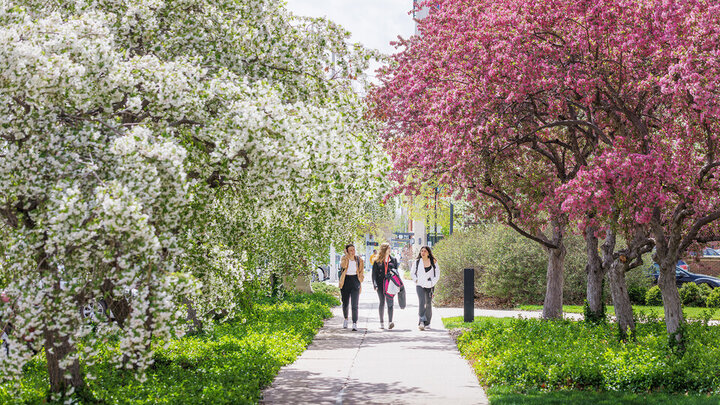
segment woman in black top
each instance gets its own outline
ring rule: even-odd
[[[387,243],[383,243],[380,248],[377,258],[373,264],[372,273],[372,278],[374,287],[377,292],[379,300],[379,306],[380,328],[384,330],[384,308],[387,303],[388,322],[389,321],[388,329],[394,328],[393,317],[393,297],[385,294],[385,281],[391,271],[397,273],[398,264],[396,259],[390,255],[390,245]]]

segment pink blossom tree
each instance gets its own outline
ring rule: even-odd
[[[646,78],[635,85],[651,96],[639,119],[647,128],[647,132],[627,133],[615,140],[613,149],[604,151],[589,168],[585,169],[566,187],[570,193],[562,208],[573,217],[580,217],[591,211],[595,216],[581,226],[619,230],[643,246],[649,246],[641,235],[647,235],[656,249],[654,259],[660,266],[659,285],[662,291],[667,331],[679,341],[683,341],[681,304],[675,282],[675,263],[689,247],[716,240],[720,237],[717,221],[720,217],[720,185],[716,176],[720,161],[718,142],[720,110],[718,102],[720,69],[717,62],[720,49],[720,5],[693,1],[663,2],[648,19],[657,27],[655,36],[646,35],[643,43],[661,42],[654,54],[646,58],[648,72]],[[616,266],[610,277],[622,277],[622,266]]]
[[[691,121],[703,126],[710,120],[714,90],[707,90],[707,80],[715,74],[716,46],[714,7],[697,1],[589,1],[545,0],[528,3],[520,0],[431,1],[438,6],[420,25],[421,35],[400,43],[406,48],[394,56],[393,64],[380,75],[384,83],[372,96],[377,115],[387,122],[388,145],[395,165],[396,175],[411,190],[416,180],[432,175],[476,201],[490,204],[475,211],[482,216],[502,213],[503,220],[522,234],[544,245],[549,251],[548,284],[544,317],[558,317],[561,312],[561,296],[563,248],[562,240],[568,221],[558,193],[559,186],[573,182],[579,172],[592,167],[623,138],[645,149],[658,139],[674,139],[682,130],[667,131],[668,126],[687,128]],[[612,227],[606,226],[613,216],[606,216],[592,228],[583,228],[588,246],[588,303],[593,311],[601,309],[601,281],[612,263],[618,260],[630,269],[650,244],[644,234],[649,228],[635,226],[627,248],[616,251]],[[604,245],[605,257],[601,261],[597,250],[600,227],[612,233]],[[587,206],[580,214],[574,211],[573,218],[588,222],[598,215],[594,206]],[[618,285],[618,297],[630,307],[626,292]],[[688,52],[704,53],[704,59],[688,56]],[[715,169],[711,156],[703,166]],[[658,247],[658,258],[667,254]],[[665,218],[660,208],[658,222]]]

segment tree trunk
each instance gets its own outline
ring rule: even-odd
[[[69,366],[65,367],[61,366],[61,361],[74,352],[74,348],[69,342],[69,337],[59,337],[57,332],[47,326],[44,331],[45,349],[51,393],[63,393],[72,388],[79,390],[84,387],[84,382],[81,374],[79,361],[76,358]]]
[[[634,335],[635,325],[633,315],[633,311],[625,279],[626,267],[620,260],[616,260],[612,265],[608,273],[611,294],[612,298],[616,317],[622,340],[626,340],[628,336]]]
[[[587,286],[586,297],[589,314],[585,314],[595,319],[604,317],[603,286],[603,281],[606,271],[604,267],[598,251],[598,239],[594,233],[595,229],[591,228],[586,231],[585,239],[586,243],[587,263],[586,267],[587,279]]]
[[[203,322],[198,318],[196,308],[195,310],[193,302],[186,297],[184,297],[183,302],[187,307],[187,320],[191,320],[193,324],[188,332],[191,334],[202,332],[203,328]]]
[[[545,249],[548,253],[547,280],[546,294],[543,309],[543,319],[562,319],[562,314],[564,271],[564,263],[566,252],[562,236],[562,230],[556,227],[555,232],[556,249]]]
[[[130,315],[132,308],[130,302],[124,297],[117,300],[113,298],[115,286],[109,279],[105,279],[101,286],[101,290],[104,294],[104,299],[106,303],[108,310],[112,312],[115,322],[122,328],[126,319]]]
[[[669,336],[674,336],[677,342],[683,342],[683,337],[681,331],[681,326],[684,322],[682,311],[682,307],[676,283],[675,269],[677,261],[677,257],[667,258],[660,261],[660,272],[658,282],[662,295],[663,300],[666,328]]]

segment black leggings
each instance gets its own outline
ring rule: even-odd
[[[432,316],[432,288],[424,288],[416,285],[416,289],[419,301],[419,323],[422,323],[426,326],[430,324]]]
[[[384,322],[384,310],[386,302],[387,304],[387,310],[388,314],[389,322],[392,322],[393,318],[393,307],[394,297],[388,296],[384,293],[384,288],[381,284],[377,289],[377,293],[379,298],[379,313],[380,323]]]
[[[357,276],[358,275],[346,275],[341,292],[343,315],[346,320],[348,317],[348,308],[351,301],[352,301],[352,319],[353,323],[357,323],[358,319],[358,308],[360,289],[361,285]]]

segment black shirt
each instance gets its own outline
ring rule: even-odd
[[[384,260],[377,260],[373,263],[372,272],[372,277],[374,288],[382,287],[384,285],[385,275],[385,265]],[[390,256],[388,267],[388,274],[391,270],[397,272],[398,265],[397,261],[394,257]]]

